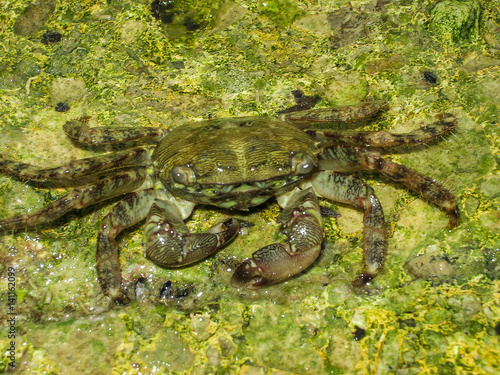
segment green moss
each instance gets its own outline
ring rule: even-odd
[[[201,1],[199,0],[172,0],[170,1],[153,1],[151,7],[153,16],[163,23],[165,31],[169,38],[173,39],[184,38],[192,38],[187,33],[206,28],[212,23],[214,16],[224,1],[218,0]]]
[[[480,6],[478,1],[474,0],[445,0],[437,3],[431,12],[431,29],[435,37],[442,42],[462,43],[477,39],[479,32],[479,22]]]
[[[289,0],[275,0],[263,1],[259,0],[261,1],[257,1],[257,8],[259,12],[267,17],[278,26],[282,28],[290,25],[296,19],[304,13],[297,7],[296,2]]]

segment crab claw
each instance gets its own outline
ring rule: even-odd
[[[264,286],[269,283],[261,276],[262,272],[252,259],[249,258],[243,261],[233,274],[230,281],[231,286],[237,288],[241,287],[254,288],[258,288]]]
[[[319,254],[324,235],[322,219],[318,200],[311,188],[306,190],[299,190],[292,195],[277,221],[282,224],[283,232],[288,238],[288,242],[271,244],[256,251],[237,268],[232,276],[231,283],[233,287],[245,287],[251,289],[259,288],[285,280],[301,272],[311,265]]]
[[[282,244],[272,244],[261,249],[256,252],[249,258],[243,261],[233,274],[230,282],[232,287],[245,287],[251,289],[257,289],[280,281],[289,278],[294,274],[287,271],[286,265],[290,263],[292,257]]]

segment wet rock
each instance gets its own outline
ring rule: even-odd
[[[387,58],[373,60],[365,65],[365,71],[370,75],[372,75],[383,71],[387,71],[396,70],[401,68],[408,64],[408,60],[404,57],[399,55],[394,55]]]
[[[436,4],[431,13],[431,29],[436,39],[444,43],[458,43],[477,39],[479,28],[479,24],[480,4],[475,0],[445,0]]]
[[[482,305],[480,299],[476,295],[472,294],[468,294],[453,296],[447,299],[448,305],[452,308],[453,312],[453,319],[456,323],[461,325],[465,324],[475,315],[481,311]]]
[[[352,72],[348,73],[341,73],[333,75],[325,83],[324,96],[331,105],[347,105],[356,104],[366,97],[368,90],[368,81],[358,72]]]
[[[367,37],[374,34],[374,25],[377,21],[377,18],[368,12],[359,12],[349,8],[344,7],[339,10],[328,15],[328,21],[334,33],[329,42],[331,48],[339,48],[354,43],[360,38]]]
[[[484,26],[483,33],[483,37],[490,47],[491,47],[498,50],[500,49],[500,24],[499,24],[492,20],[486,20]]]
[[[472,53],[465,55],[464,61],[460,69],[462,71],[468,73],[474,73],[480,70],[488,68],[495,66],[500,65],[500,60],[489,56],[483,55],[479,55],[475,53]]]
[[[337,333],[333,333],[330,337],[329,344],[326,352],[330,364],[336,369],[337,373],[352,373],[354,370],[361,357],[360,343],[350,337]]]
[[[59,32],[53,31],[48,31],[44,33],[41,39],[41,41],[42,43],[47,45],[53,43],[57,43],[61,41],[62,37],[62,36]]]
[[[147,26],[144,22],[137,20],[128,20],[123,24],[121,32],[121,38],[125,44],[129,44],[133,42],[139,40]]]
[[[234,2],[229,0],[223,2],[217,12],[215,13],[214,18],[213,30],[216,31],[224,30],[241,19],[249,10],[245,7],[238,5]]]
[[[17,64],[16,65],[14,71],[15,76],[17,76],[21,82],[24,82],[31,77],[37,76],[41,72],[41,68],[38,61],[34,58],[27,58],[29,59],[24,59]]]
[[[56,0],[39,0],[39,1],[31,4],[19,15],[13,27],[14,33],[18,35],[27,36],[34,34],[42,29],[56,8]]]
[[[71,103],[80,100],[87,92],[86,86],[84,81],[80,78],[57,78],[50,83],[49,88],[49,92],[52,99],[55,103],[64,102]]]
[[[500,248],[484,248],[483,252],[485,260],[485,264],[486,272],[489,277],[493,279],[500,279]]]
[[[268,0],[264,2],[256,2],[258,12],[266,17],[270,20],[276,25],[280,27],[287,27],[297,19],[303,15],[303,11],[298,7],[295,1],[287,0]]]
[[[481,188],[481,192],[486,198],[491,199],[491,200],[500,198],[500,189],[497,187],[500,186],[500,175],[498,174],[491,174],[493,175],[486,176],[481,183],[480,188]]]
[[[198,340],[202,341],[207,339],[212,336],[215,332],[217,328],[217,323],[213,322],[208,314],[194,313],[191,317],[190,328],[192,336]]]
[[[236,350],[236,347],[234,343],[228,338],[223,336],[219,336],[218,339],[219,344],[221,351],[222,356],[224,357],[228,357],[234,354]]]
[[[437,84],[438,80],[438,76],[434,73],[430,71],[423,71],[422,74],[423,79],[430,84],[433,85]]]
[[[26,87],[27,81],[32,77],[36,77],[40,73],[41,69],[38,62],[35,58],[27,58],[22,60],[16,64],[13,70],[6,68],[0,68],[0,87],[7,89],[15,89],[21,87]]]
[[[211,24],[213,17],[220,5],[218,1],[214,0],[208,0],[194,5],[190,2],[175,0],[154,0],[151,4],[151,12],[154,18],[160,21],[163,25],[164,30],[169,38],[175,39],[186,35],[186,33],[206,28]]]
[[[56,112],[66,112],[70,110],[70,106],[66,103],[64,102],[60,102],[56,104],[55,109]]]
[[[446,260],[435,253],[428,253],[417,257],[410,261],[407,266],[410,273],[415,277],[420,279],[429,280],[434,280],[432,281],[448,278],[453,272],[453,268],[451,264]]]
[[[318,35],[327,35],[329,32],[329,27],[330,27],[328,19],[328,15],[324,13],[314,14],[303,17],[296,21],[296,25],[300,28]]]
[[[185,65],[186,64],[182,61],[178,60],[177,61],[173,61],[169,63],[169,66],[175,69],[179,70],[184,69]]]
[[[211,347],[209,347],[206,352],[207,359],[211,366],[219,366],[221,362],[220,354],[218,352],[215,348]]]
[[[167,329],[161,333],[152,345],[149,345],[140,351],[139,356],[144,362],[153,364],[159,369],[159,373],[176,372],[183,372],[192,367],[195,361],[195,357],[188,342],[184,340],[178,332],[170,329]]]

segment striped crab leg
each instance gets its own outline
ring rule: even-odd
[[[380,203],[372,188],[357,178],[337,172],[327,171],[318,172],[313,178],[311,182],[316,193],[325,198],[338,202],[353,205],[364,210],[363,223],[364,251],[364,262],[365,266],[363,272],[353,282],[353,286],[361,286],[367,283],[377,275],[384,265],[387,248],[387,239],[384,214]]]

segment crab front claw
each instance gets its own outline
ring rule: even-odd
[[[231,286],[237,288],[242,287],[246,287],[252,289],[262,287],[266,285],[270,284],[269,279],[264,277],[265,269],[261,266],[256,263],[253,258],[248,258],[243,261],[238,267],[233,274],[230,281]]]
[[[166,267],[179,267],[196,262],[206,257],[215,252],[233,239],[239,232],[239,221],[232,218],[226,220],[201,233],[190,233],[177,206],[169,200],[156,199],[152,205],[147,218],[144,232],[143,243],[146,257],[150,259],[158,265]]]
[[[272,244],[262,248],[252,254],[251,258],[244,260],[232,275],[231,282],[232,287],[245,287],[251,289],[259,288],[285,280],[302,271],[311,265],[319,254],[324,236],[322,216],[318,200],[312,189],[295,191],[278,219],[284,229],[284,233],[288,238],[288,244]]]
[[[274,244],[264,247],[252,254],[252,257],[243,261],[233,274],[230,282],[232,287],[245,287],[251,289],[257,289],[286,279],[294,275],[288,270],[291,264],[293,269],[294,255],[290,254],[290,250],[279,244]]]

